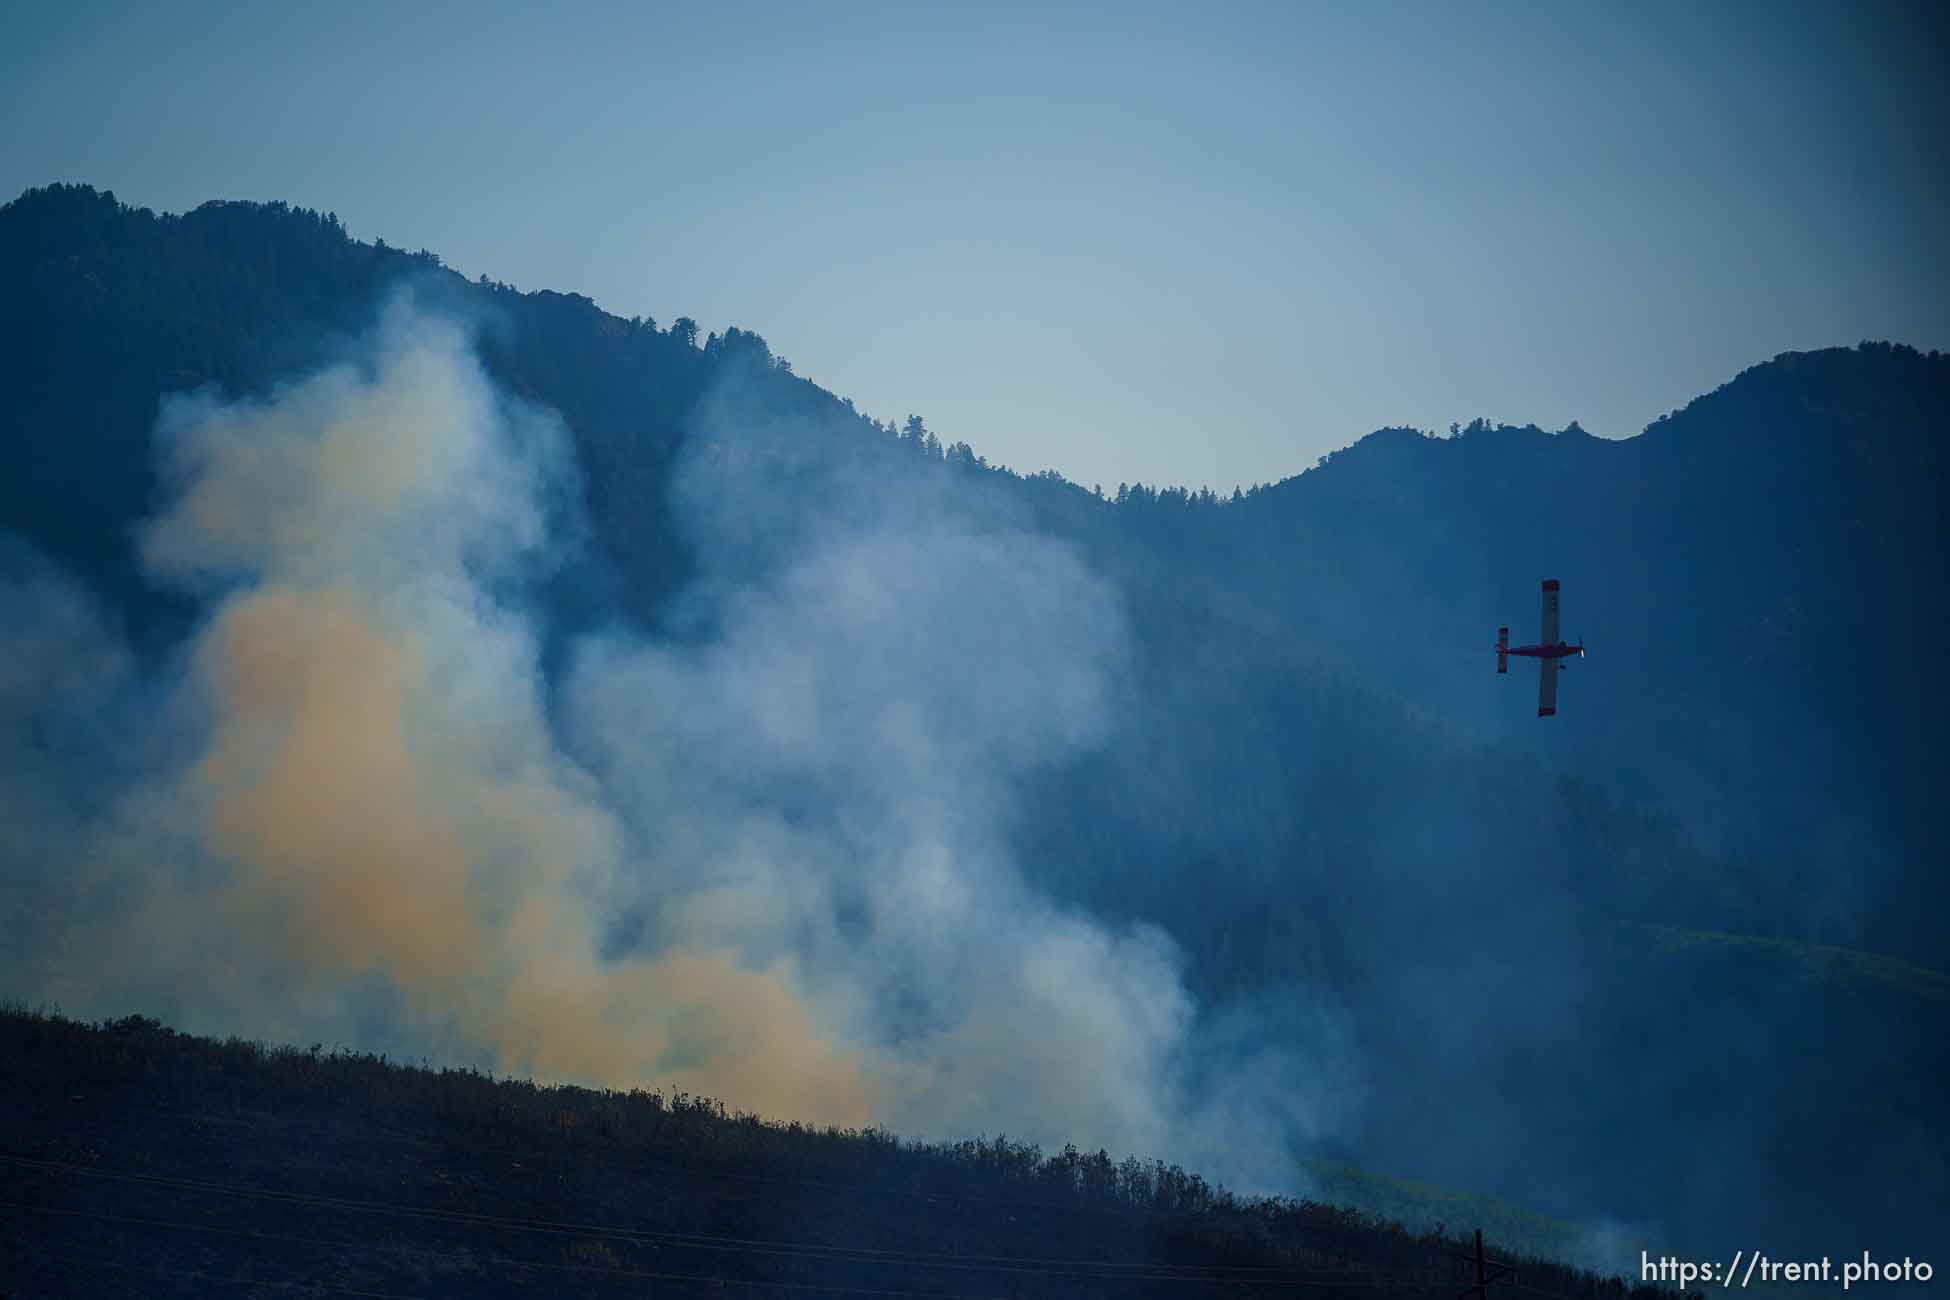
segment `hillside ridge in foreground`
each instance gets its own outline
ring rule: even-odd
[[[1317,1203],[1238,1198],[1177,1167],[1067,1149],[1053,1156],[1001,1136],[941,1144],[904,1141],[882,1130],[817,1129],[732,1113],[708,1098],[640,1091],[615,1093],[398,1064],[378,1056],[189,1037],[140,1016],[95,1025],[4,1007],[0,1028],[0,1292],[39,1295],[197,1295],[269,1288],[409,1296],[575,1294],[717,1294],[735,1282],[743,1294],[1109,1296],[1450,1294],[1463,1281],[1457,1241]],[[1529,1258],[1518,1265],[1530,1293],[1570,1297],[1625,1296],[1624,1283]]]

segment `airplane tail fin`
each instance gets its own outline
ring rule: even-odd
[[[1497,673],[1507,673],[1507,652],[1509,627],[1499,627],[1497,647]]]

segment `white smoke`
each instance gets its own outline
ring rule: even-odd
[[[706,571],[689,599],[688,636],[657,638],[622,623],[575,654],[554,727],[535,623],[509,593],[558,554],[576,467],[558,420],[496,394],[459,327],[399,303],[356,358],[253,402],[201,397],[170,404],[157,428],[168,502],[141,537],[151,575],[207,595],[209,613],[147,719],[189,752],[134,781],[93,821],[67,903],[42,902],[65,936],[40,959],[39,990],[76,1010],[118,1014],[164,1000],[193,1026],[264,1036],[358,1039],[376,1022],[421,1051],[576,1081],[685,1088],[776,1117],[884,1125],[941,1137],[985,1131],[1187,1160],[1265,1190],[1292,1186],[1281,1134],[1331,1120],[1346,1087],[1290,1052],[1259,1052],[1219,1080],[1191,1071],[1202,1028],[1171,940],[1151,926],[1116,927],[1057,905],[1030,885],[1010,846],[1018,792],[1044,770],[1107,740],[1123,699],[1126,641],[1118,595],[1066,545],[925,484],[905,493],[836,471],[811,493],[774,497],[720,461],[694,462],[677,497]]]

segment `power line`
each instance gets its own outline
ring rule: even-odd
[[[630,1157],[629,1172],[795,1186],[872,1195],[892,1195],[934,1201],[947,1200],[1000,1207],[1097,1214],[1114,1217],[1177,1222],[1196,1216],[1197,1211],[1148,1209],[1137,1206],[1112,1206],[1070,1202],[1025,1200],[948,1191],[932,1192],[918,1189],[744,1173],[699,1166],[677,1164],[648,1157]],[[360,1130],[359,1137],[437,1148],[452,1148],[461,1145],[405,1132]],[[142,1104],[141,1109],[176,1116],[249,1126],[249,1120],[231,1120],[204,1112]],[[530,1159],[547,1158],[548,1152],[504,1147],[462,1147],[468,1154],[491,1154]],[[298,1131],[304,1136],[329,1137],[332,1131],[323,1127]]]
[[[1138,1261],[1125,1262],[1069,1257],[978,1255],[899,1250],[594,1225],[443,1210],[258,1188],[234,1184],[98,1169],[61,1162],[0,1155],[1,1162],[52,1172],[70,1172],[90,1177],[395,1217],[417,1218],[538,1233],[603,1238],[635,1244],[663,1245],[731,1254],[762,1254],[830,1263],[877,1264],[963,1271],[1159,1282],[1200,1282],[1215,1285],[1237,1285],[1256,1282],[1269,1286],[1370,1288],[1390,1285],[1429,1288],[1397,1271],[1373,1268],[1322,1269],[1274,1265],[1179,1265]],[[1517,1283],[1518,1290],[1555,1300],[1574,1298]]]
[[[683,1281],[841,1294],[908,1298],[912,1300],[1005,1300],[1001,1297],[977,1297],[962,1293],[902,1290],[638,1270],[520,1260],[427,1248],[339,1241],[90,1211],[66,1210],[0,1201],[0,1208],[102,1220],[157,1228],[210,1233],[277,1242],[404,1254],[505,1268],[582,1273],[622,1280]],[[290,1287],[379,1296],[391,1295],[312,1283],[265,1281],[253,1278],[218,1278],[198,1273],[95,1259],[84,1261],[64,1256],[42,1255],[65,1262],[87,1262],[112,1267],[146,1268],[225,1283]],[[1306,1282],[1266,1281],[1263,1285],[1329,1286],[1346,1288],[1399,1287],[1401,1279],[1375,1279],[1368,1281],[1325,1280]],[[1203,1278],[1150,1278],[1142,1276],[1081,1275],[1107,1281],[1223,1281]],[[1010,1270],[1057,1276],[1073,1276],[1039,1270]]]
[[[0,1200],[0,1208],[67,1217],[77,1217],[149,1227],[343,1249],[404,1254],[521,1269],[594,1273],[602,1276],[663,1278],[667,1276],[606,1267],[523,1260],[425,1247],[324,1239],[256,1230],[162,1220],[104,1212],[39,1206]],[[1174,1276],[1162,1277],[1137,1273],[1080,1273],[1035,1269],[981,1269],[1052,1276],[1076,1276],[1107,1281],[1186,1281],[1219,1285],[1259,1280]],[[869,1291],[835,1285],[753,1282],[757,1285],[798,1285],[853,1293],[937,1297],[941,1292]],[[1268,1279],[1264,1285],[1355,1286],[1383,1285],[1381,1280],[1369,1281]],[[819,1262],[914,1267],[943,1267],[902,1261],[839,1258],[823,1259]],[[746,1250],[726,1251],[733,1254],[772,1253]],[[722,1280],[704,1277],[699,1280]]]
[[[226,1277],[195,1270],[185,1270],[165,1266],[43,1253],[41,1258],[61,1263],[143,1272],[161,1276],[176,1276],[222,1285],[308,1290],[388,1300],[418,1300],[422,1298],[389,1292],[378,1292],[319,1283],[268,1280],[252,1277]],[[1008,1300],[1004,1297],[975,1297],[946,1292],[914,1292],[752,1280],[705,1275],[615,1271],[608,1274],[621,1279],[691,1282],[722,1287],[770,1288],[921,1300]]]
[[[789,1186],[846,1192],[865,1196],[886,1195],[939,1203],[988,1205],[1004,1209],[1030,1209],[1093,1214],[1125,1219],[1185,1223],[1197,1220],[1197,1211],[1150,1210],[1135,1206],[1106,1206],[1064,1202],[1030,1201],[945,1191],[750,1174],[635,1157],[620,1172],[694,1180],[705,1178],[768,1185]],[[1281,1226],[1298,1248],[1356,1263],[1356,1272],[1370,1272],[1359,1249],[1345,1245],[1345,1234],[1334,1227],[1301,1223]],[[468,1155],[492,1154],[537,1161],[549,1159],[549,1151],[503,1147],[463,1147],[458,1143],[395,1130],[360,1128],[357,1137],[436,1149],[459,1150]],[[1261,1273],[1298,1271],[1287,1265],[1182,1265],[1158,1264],[1146,1266],[1161,1270],[1190,1269]],[[139,1102],[138,1109],[220,1124],[249,1125],[249,1121],[230,1119],[204,1111],[180,1109]],[[1109,1267],[1122,1266],[1105,1261],[942,1255],[953,1259],[991,1259],[1001,1262],[1102,1264]],[[294,1126],[292,1135],[329,1140],[337,1135],[327,1126],[299,1129]],[[1316,1268],[1305,1270],[1317,1274],[1328,1270]]]
[[[991,1197],[952,1191],[928,1191],[917,1188],[739,1173],[707,1167],[676,1164],[647,1157],[631,1157],[621,1172],[689,1179],[713,1179],[909,1198],[934,1203],[946,1201],[1009,1208],[1050,1210],[1173,1223],[1195,1222],[1199,1212],[1144,1209],[1136,1206],[1110,1206]],[[432,1138],[398,1130],[358,1128],[357,1138],[460,1151],[467,1155],[502,1155],[537,1161],[551,1158],[547,1150],[463,1145],[455,1141]],[[1282,1225],[1281,1231],[1313,1239],[1302,1248],[1356,1262],[1364,1257],[1357,1251],[1324,1239],[1343,1238],[1345,1232],[1334,1227],[1301,1223]],[[166,1115],[255,1128],[249,1119],[232,1119],[203,1110],[187,1110],[148,1103],[135,1103],[127,1107]],[[1248,1272],[1300,1271],[1281,1265],[1155,1265],[1146,1265],[1158,1269],[1224,1269]],[[1121,1264],[1105,1261],[943,1255],[944,1258],[1032,1263]],[[291,1134],[324,1140],[338,1136],[329,1126],[294,1128]],[[1518,1290],[1562,1300],[1575,1299],[1513,1282]],[[1371,1272],[1366,1267],[1350,1271]]]
[[[455,1211],[433,1210],[253,1188],[215,1182],[94,1169],[58,1162],[0,1155],[0,1162],[51,1172],[70,1172],[107,1180],[221,1194],[403,1218],[453,1222],[460,1225],[611,1239],[637,1244],[668,1245],[743,1255],[775,1255],[815,1262],[891,1267],[927,1267],[1125,1282],[1203,1283],[1208,1285],[1430,1291],[1440,1289],[1419,1276],[1391,1270],[1348,1270],[1361,1276],[1324,1276],[1316,1269],[1312,1278],[1224,1276],[1220,1271],[1239,1266],[1169,1266],[1074,1259],[996,1256],[957,1256],[936,1252],[911,1252],[585,1226]],[[953,1293],[907,1291],[641,1271],[526,1261],[425,1248],[338,1241],[0,1201],[9,1209],[346,1249],[386,1251],[493,1264],[501,1267],[590,1273],[607,1277],[772,1287],[790,1290],[942,1300]],[[1567,1296],[1516,1282],[1513,1275],[1507,1277],[1518,1290],[1550,1300],[1574,1300]],[[280,1284],[362,1295],[380,1295],[317,1284]],[[1068,1268],[1021,1267],[1031,1263],[1072,1265]],[[221,1283],[251,1283],[254,1279],[209,1279]]]
[[[222,1285],[294,1289],[368,1297],[374,1300],[422,1300],[417,1297],[388,1292],[379,1292],[315,1283],[284,1281],[271,1281],[248,1277],[226,1277],[193,1270],[186,1270],[151,1264],[135,1264],[96,1257],[78,1257],[42,1252],[38,1258],[59,1263],[148,1273],[161,1276],[177,1276]]]
[[[214,1234],[274,1242],[329,1247],[335,1249],[399,1254],[516,1269],[587,1273],[624,1278],[664,1278],[692,1276],[649,1273],[600,1266],[530,1261],[463,1251],[447,1251],[426,1247],[334,1240],[213,1225],[178,1222],[102,1212],[34,1206],[16,1202],[0,1201],[2,1208],[69,1217],[77,1217],[156,1228]],[[816,1289],[879,1295],[941,1297],[942,1292],[868,1291],[836,1285],[798,1284]],[[727,1279],[697,1274],[695,1281],[723,1281]],[[768,1282],[753,1282],[757,1285],[775,1285]]]
[[[605,1238],[617,1241],[719,1251],[726,1254],[769,1255],[828,1263],[892,1266],[1101,1280],[1293,1287],[1337,1286],[1364,1289],[1391,1284],[1375,1271],[1362,1269],[1362,1277],[1323,1277],[1317,1269],[1312,1278],[1226,1276],[1223,1266],[1161,1266],[1138,1262],[1127,1263],[1047,1258],[1033,1263],[1070,1266],[1055,1268],[1000,1262],[1012,1257],[967,1257],[935,1252],[905,1252],[841,1246],[615,1228],[400,1206],[299,1193],[272,1191],[211,1182],[104,1170],[0,1155],[0,1162],[116,1181],[228,1195],[392,1217],[420,1219],[565,1236]],[[90,1217],[114,1217],[86,1211],[51,1211]],[[196,1230],[199,1225],[150,1223]],[[292,1237],[322,1245],[348,1245]],[[32,1211],[41,1207],[1,1203]]]
[[[1183,1271],[1202,1275],[1232,1272],[1300,1272],[1283,1266],[1179,1265],[1056,1257],[987,1256],[843,1246],[827,1243],[799,1242],[505,1217],[469,1211],[443,1210],[250,1187],[244,1185],[108,1170],[0,1155],[0,1162],[91,1177],[181,1189],[321,1206],[353,1212],[434,1219],[558,1235],[573,1235],[718,1248],[757,1249],[779,1254],[807,1254],[848,1258],[855,1262],[921,1263],[935,1259],[960,1268],[975,1265],[1062,1265],[1074,1268],[1143,1269],[1159,1273]]]

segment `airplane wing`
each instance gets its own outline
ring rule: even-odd
[[[1540,687],[1538,716],[1553,716],[1556,711],[1557,680],[1561,662],[1555,658],[1543,658],[1539,660],[1540,678]],[[1554,604],[1555,593],[1546,598]]]
[[[1549,579],[1542,582],[1542,632],[1541,643],[1547,646],[1556,644],[1560,640],[1559,617],[1559,580]]]

